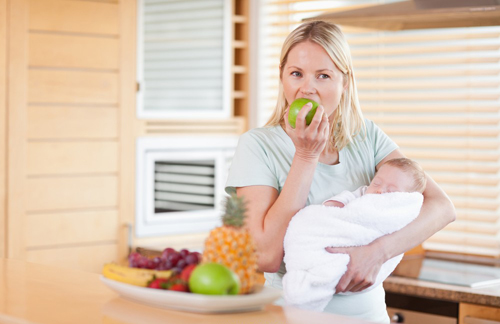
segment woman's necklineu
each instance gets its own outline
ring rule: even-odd
[[[335,165],[340,163],[339,154],[338,150],[334,149],[333,151],[330,151],[327,149],[325,149],[321,154],[319,160],[320,163],[328,165]],[[327,151],[328,151],[330,152],[324,152]]]

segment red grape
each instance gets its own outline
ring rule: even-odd
[[[175,252],[178,252],[175,249],[171,248],[167,248],[165,249],[164,249],[162,253],[161,258],[166,260],[167,259],[169,255]]]
[[[185,260],[188,265],[191,264],[195,264],[199,263],[199,259],[198,252],[192,252],[186,256],[185,259]]]
[[[190,252],[188,251],[190,250],[185,249],[181,249],[183,250],[179,250],[181,251],[179,252],[184,259]]]
[[[180,253],[178,252],[174,252],[170,254],[169,254],[167,258],[167,261],[170,261],[174,267],[177,265],[178,261],[182,259],[182,257]]]
[[[181,269],[182,270],[187,264],[185,260],[186,259],[181,259],[177,262],[176,267]]]
[[[148,268],[148,262],[149,260],[145,257],[141,257],[137,262],[137,267],[140,268]]]

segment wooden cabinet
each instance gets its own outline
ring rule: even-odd
[[[459,324],[500,324],[500,308],[479,305],[466,303],[460,303],[459,308]]]

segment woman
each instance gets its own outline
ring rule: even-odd
[[[273,115],[265,127],[252,130],[242,135],[229,174],[226,190],[245,197],[248,203],[248,215],[247,226],[255,239],[259,253],[259,268],[265,272],[266,284],[280,288],[282,277],[286,270],[283,263],[283,241],[289,221],[300,209],[310,204],[319,204],[326,199],[344,190],[353,190],[370,182],[379,166],[389,159],[404,157],[396,145],[373,122],[363,119],[358,100],[349,47],[340,29],[333,24],[316,21],[301,25],[288,36],[283,45],[280,60],[280,85],[277,106]],[[424,193],[424,204],[418,218],[402,230],[380,238],[366,246],[347,248],[326,248],[331,253],[348,253],[350,258],[349,268],[336,287],[336,292],[359,292],[372,285],[381,266],[385,261],[414,247],[455,219],[455,212],[452,203],[432,179],[427,176],[427,187]],[[348,295],[334,295],[325,311],[383,323],[389,322],[386,310],[384,289],[380,286],[368,292]],[[298,98],[309,98],[320,104],[310,125],[306,126],[305,117],[311,108],[309,103],[298,113],[295,130],[288,122],[289,104]]]

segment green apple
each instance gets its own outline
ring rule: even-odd
[[[317,108],[319,104],[316,102],[312,100],[304,98],[300,98],[293,101],[290,106],[288,118],[289,122],[293,129],[296,125],[296,119],[299,112],[303,107],[305,105],[310,102],[312,103],[312,108],[306,116],[306,123],[308,126],[311,122],[316,112]]]
[[[208,295],[237,295],[240,290],[240,281],[238,276],[234,272],[224,265],[216,263],[206,263],[199,265],[194,269],[189,278],[189,287],[191,292]]]

